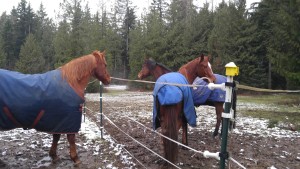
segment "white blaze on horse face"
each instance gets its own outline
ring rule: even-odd
[[[213,70],[211,65],[209,61],[208,64],[208,65],[212,72],[213,74]]]

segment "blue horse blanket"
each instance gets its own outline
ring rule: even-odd
[[[33,128],[39,131],[51,133],[77,133],[81,126],[81,106],[84,101],[69,85],[67,81],[62,79],[61,70],[54,70],[41,74],[24,74],[17,72],[0,69],[0,130],[10,130],[16,128],[22,127],[25,129]]]
[[[196,113],[192,97],[192,92],[190,87],[184,86],[174,86],[160,83],[164,83],[188,84],[188,83],[185,77],[181,74],[176,72],[171,72],[173,73],[168,73],[163,75],[158,78],[156,82],[153,93],[154,100],[153,105],[153,129],[156,130],[159,126],[160,128],[159,117],[157,117],[157,115],[158,110],[156,104],[156,100],[157,98],[161,106],[162,105],[173,105],[178,103],[182,101],[183,99],[183,109],[185,117],[189,125],[190,125],[195,128],[196,124]]]
[[[194,80],[193,85],[202,85],[195,88],[197,89],[193,89],[192,92],[194,104],[196,106],[204,105],[207,101],[218,102],[225,102],[225,98],[226,92],[220,89],[217,89],[211,90],[207,87],[208,83],[200,78],[198,77]],[[221,84],[226,82],[227,80],[225,76],[217,74],[214,74],[216,78],[216,80],[215,84]]]

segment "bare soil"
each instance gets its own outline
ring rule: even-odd
[[[163,156],[161,141],[160,136],[148,129],[152,129],[152,98],[151,93],[132,92],[129,94],[114,96],[104,96],[102,108],[104,113],[109,119],[103,118],[105,135],[109,135],[115,140],[116,144],[112,145],[107,140],[95,140],[91,143],[82,135],[78,134],[76,143],[78,148],[78,154],[83,164],[75,167],[69,156],[68,144],[66,140],[66,136],[62,136],[59,146],[58,154],[61,160],[56,163],[52,163],[48,155],[50,145],[46,146],[45,141],[51,142],[51,135],[33,131],[33,135],[26,131],[20,134],[14,134],[15,129],[8,132],[1,132],[0,149],[0,168],[10,169],[15,168],[78,168],[148,168],[152,169],[165,168],[165,162],[158,155]],[[228,149],[230,156],[248,169],[296,169],[300,168],[300,133],[296,131],[292,136],[278,137],[275,135],[262,135],[258,133],[237,133],[233,132],[229,134],[228,143]],[[212,138],[212,134],[214,123],[206,124],[203,115],[197,113],[210,113],[214,117],[214,108],[210,107],[202,107],[196,110],[200,124],[195,128],[189,127],[188,139],[189,147],[199,151],[207,150],[211,152],[220,152],[221,138]],[[207,159],[200,153],[187,149],[179,148],[178,161],[176,165],[184,169],[219,168],[219,161],[215,159]],[[87,99],[86,105],[88,108],[86,117],[100,125],[99,102],[92,99]],[[116,155],[114,147],[123,145],[123,150],[121,155]],[[227,164],[231,168],[237,169],[241,167],[230,160]],[[244,126],[237,124],[237,129],[243,129]],[[127,160],[122,159],[122,155],[126,154]],[[181,143],[181,132],[178,139]],[[110,120],[116,125],[111,125]],[[138,122],[145,126],[136,123]]]

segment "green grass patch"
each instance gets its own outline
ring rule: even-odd
[[[300,94],[270,94],[268,95],[256,95],[238,96],[238,103],[251,103],[255,105],[264,105],[259,108],[254,109],[248,108],[243,109],[237,112],[245,116],[249,116],[257,118],[269,119],[269,123],[268,127],[275,127],[275,126],[287,129],[296,130],[300,131]],[[275,109],[272,108],[275,107]]]

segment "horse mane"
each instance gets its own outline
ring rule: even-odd
[[[154,59],[150,58],[148,60],[150,63],[151,68],[153,69],[156,64],[157,65],[158,65],[171,72],[173,72],[173,70],[172,70],[168,67],[161,63],[156,62]],[[152,66],[153,64],[154,66]]]
[[[156,64],[164,68],[165,69],[166,69],[171,72],[173,72],[173,70],[172,70],[163,64],[159,63]]]
[[[68,81],[70,85],[73,85],[77,83],[83,78],[91,75],[93,70],[96,66],[96,60],[93,54],[89,54],[72,60],[66,64],[61,67],[62,75],[62,77]]]

